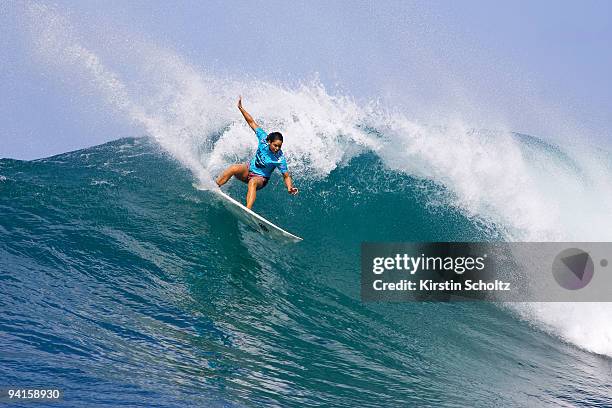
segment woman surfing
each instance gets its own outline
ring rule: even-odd
[[[242,100],[239,96],[238,107],[248,125],[252,128],[256,135],[258,142],[258,148],[250,163],[235,164],[228,167],[219,177],[216,182],[219,187],[223,185],[233,176],[242,181],[248,185],[246,200],[246,207],[251,209],[256,199],[256,191],[266,186],[271,175],[275,168],[278,168],[282,175],[289,194],[294,195],[298,193],[298,189],[293,186],[292,178],[289,174],[286,161],[281,149],[283,141],[283,135],[279,132],[273,132],[268,134],[254,121],[252,117],[242,106]]]

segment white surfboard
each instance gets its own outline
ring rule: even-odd
[[[241,221],[263,234],[280,241],[289,242],[297,242],[302,241],[302,238],[288,232],[277,226],[264,218],[223,192],[221,189],[216,188],[216,189],[211,190],[220,197],[223,204]]]

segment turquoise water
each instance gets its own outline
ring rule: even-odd
[[[503,239],[504,228],[449,204],[454,194],[438,183],[389,169],[376,154],[360,154],[323,177],[296,179],[301,191],[297,198],[287,195],[277,174],[258,197],[254,210],[305,239],[297,245],[281,246],[238,224],[232,215],[207,192],[193,189],[194,174],[148,138],[130,138],[37,161],[0,159],[0,386],[58,387],[66,394],[59,406],[347,406],[612,406],[612,363],[606,354],[587,352],[588,346],[559,335],[506,307],[487,303],[365,304],[359,300],[359,250],[361,241],[461,241]],[[245,185],[231,181],[227,191],[240,200],[245,193]]]

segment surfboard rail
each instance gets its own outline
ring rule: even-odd
[[[302,238],[287,231],[276,225],[242,204],[218,188],[210,190],[221,198],[222,203],[242,222],[250,226],[261,233],[283,241],[287,241],[296,243],[302,241]],[[201,189],[198,185],[194,187]]]

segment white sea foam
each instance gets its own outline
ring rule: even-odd
[[[92,180],[90,183],[90,185],[94,186],[103,185],[110,186],[114,186],[114,184],[108,181],[104,180]]]

